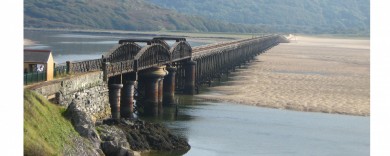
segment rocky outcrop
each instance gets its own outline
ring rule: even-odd
[[[97,149],[92,143],[92,142],[86,139],[79,137],[71,137],[72,143],[72,145],[65,145],[64,150],[62,151],[64,151],[63,155],[68,156],[68,155],[72,155],[94,156],[103,156],[105,155],[103,151],[101,149]]]
[[[69,105],[67,110],[66,113],[67,118],[70,120],[75,129],[81,136],[86,138],[91,141],[91,142],[96,149],[99,149],[101,140],[95,128],[94,122],[92,120],[90,116],[86,113],[84,111],[79,100],[73,100],[70,105]]]
[[[187,151],[191,148],[186,139],[173,134],[166,128],[160,124],[149,123],[136,119],[131,120],[123,118],[119,120],[109,119],[94,123],[90,117],[83,108],[82,101],[74,99],[68,107],[65,115],[69,118],[75,129],[81,136],[88,139],[93,145],[94,150],[91,155],[104,155],[127,156],[135,155],[134,154],[133,150],[138,151],[156,150],[163,151]]]
[[[122,130],[115,126],[101,125],[97,127],[98,131],[99,131],[100,137],[102,140],[101,144],[101,148],[106,155],[125,156],[130,156],[134,155],[133,151],[130,148],[130,146],[126,139],[126,135],[125,134]]]
[[[133,120],[126,119],[122,119],[118,121],[114,120],[104,120],[103,124],[111,126],[117,127],[123,131],[126,136],[127,142],[129,143],[131,150],[141,151],[150,150],[171,151],[188,151],[190,148],[190,146],[185,138],[177,136],[173,134],[166,128],[160,124],[150,123],[145,122],[137,119]]]

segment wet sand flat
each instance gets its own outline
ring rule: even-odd
[[[221,86],[211,87],[211,91],[218,94],[200,94],[198,96],[203,98],[258,106],[301,111],[332,113],[365,116],[370,116],[370,41],[361,39],[342,39],[322,38],[302,36],[296,36],[291,39],[291,43],[282,43],[263,54],[258,56],[244,69],[239,69],[232,74],[231,80]]]

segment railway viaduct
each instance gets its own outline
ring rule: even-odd
[[[192,95],[199,91],[199,87],[204,84],[209,84],[214,79],[220,77],[241,64],[254,58],[254,57],[283,42],[289,42],[285,37],[278,35],[268,35],[266,36],[216,43],[192,48],[185,38],[175,37],[156,37],[152,39],[132,39],[120,40],[117,45],[97,59],[75,62],[66,62],[66,65],[56,67],[57,70],[61,70],[72,76],[59,80],[55,80],[51,82],[46,82],[29,88],[38,92],[64,106],[69,105],[74,98],[84,98],[84,105],[91,115],[98,119],[103,117],[96,114],[102,114],[107,106],[111,108],[109,113],[113,119],[126,118],[131,118],[136,108],[138,112],[155,115],[160,113],[163,105],[168,105],[173,104],[175,92]],[[168,40],[175,40],[173,45],[166,44]],[[146,46],[140,46],[142,42]],[[99,106],[87,106],[92,104]],[[135,100],[137,107],[134,107]]]

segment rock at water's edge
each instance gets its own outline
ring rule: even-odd
[[[102,140],[101,144],[101,148],[105,154],[106,155],[126,156],[131,156],[135,154],[133,152],[130,148],[130,146],[126,139],[126,136],[122,130],[114,126],[102,125],[101,125],[97,127],[98,131],[99,131],[100,137]]]
[[[145,122],[140,120],[135,120],[121,119],[120,121],[108,120],[102,122],[107,125],[114,126],[120,128],[126,135],[127,141],[129,144],[131,149],[137,151],[153,150],[166,151],[188,151],[190,148],[190,146],[185,138],[174,135],[165,127],[160,124],[150,123]]]

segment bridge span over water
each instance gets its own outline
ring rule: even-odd
[[[169,105],[174,103],[174,98],[175,92],[187,94],[195,94],[199,89],[202,84],[209,84],[213,79],[218,78],[232,70],[236,67],[275,46],[282,42],[288,42],[285,37],[278,35],[269,35],[260,37],[222,42],[195,47],[191,47],[185,38],[177,37],[156,37],[152,39],[132,39],[120,40],[117,45],[107,52],[102,55],[102,58],[76,62],[67,62],[63,68],[68,73],[84,73],[94,71],[103,71],[103,82],[108,84],[109,92],[109,101],[111,108],[112,118],[131,117],[134,111],[134,101],[137,101],[137,108],[142,107],[143,113],[150,114],[158,114],[161,109],[163,104]],[[175,40],[173,45],[167,44],[166,40]],[[138,44],[143,42],[145,46]]]

